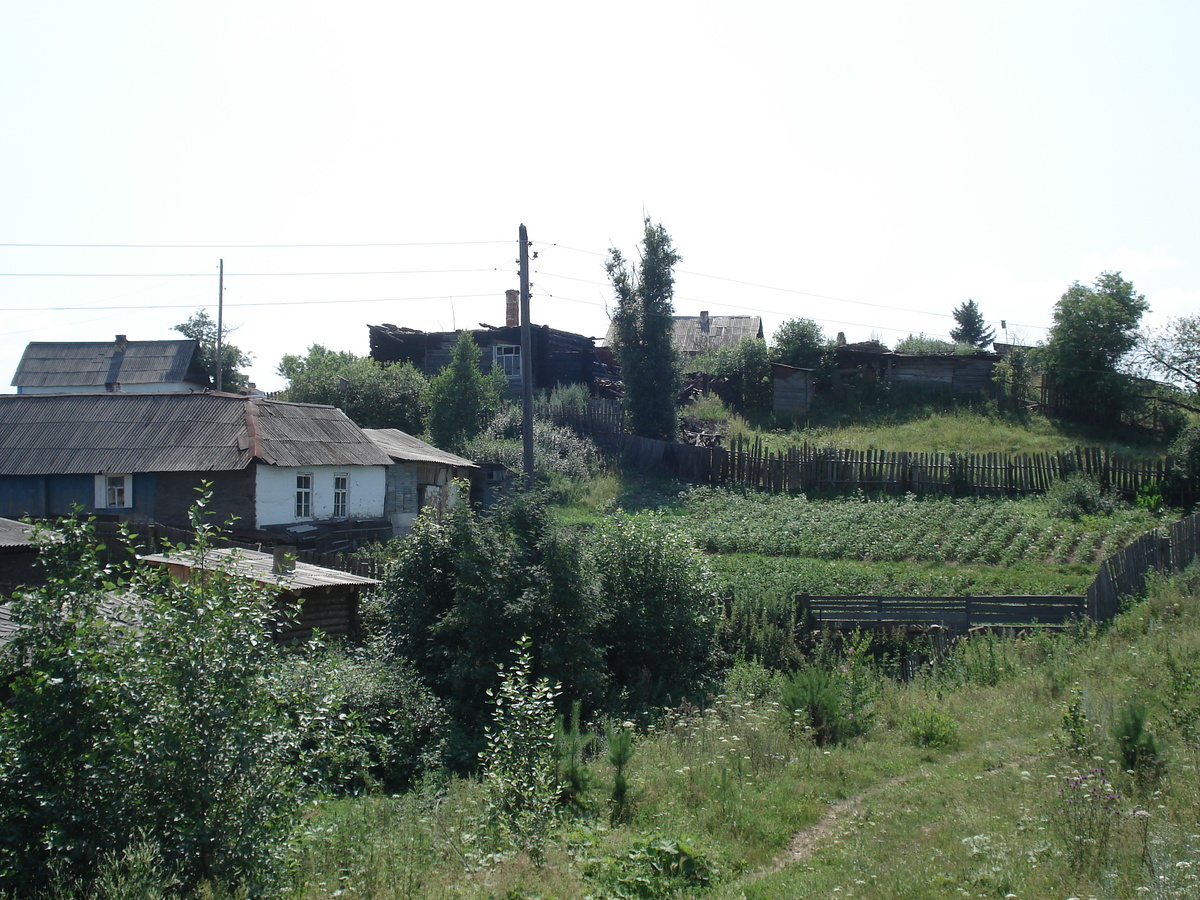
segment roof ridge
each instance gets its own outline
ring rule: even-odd
[[[244,421],[250,445],[249,449],[252,456],[272,465],[276,464],[275,459],[266,452],[261,430],[258,421],[258,415],[259,411],[257,398],[247,397],[245,402]]]

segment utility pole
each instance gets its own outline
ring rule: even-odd
[[[219,262],[219,283],[217,329],[216,344],[216,372],[215,385],[217,393],[222,391],[222,356],[223,306],[223,257]]]
[[[533,428],[533,382],[532,345],[530,313],[529,262],[529,244],[526,226],[521,223],[519,230],[520,307],[521,319],[521,370],[522,374],[523,444],[523,462],[527,488],[532,487],[534,475]]]

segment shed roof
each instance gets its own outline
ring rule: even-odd
[[[230,471],[244,469],[255,460],[279,466],[358,465],[390,465],[392,460],[336,407],[288,403],[241,395],[161,393],[97,393],[0,395],[0,474],[11,475]]]
[[[293,571],[285,573],[273,572],[274,558],[272,554],[254,550],[221,548],[207,550],[202,568],[211,570],[219,566],[228,571],[271,587],[276,587],[298,595],[338,585],[367,586],[379,584],[378,580],[304,562],[295,562]],[[193,553],[186,551],[182,553],[142,555],[139,559],[153,564],[195,569],[198,564]]]
[[[201,388],[210,385],[210,379],[200,363],[198,341],[192,340],[125,341],[120,335],[118,340],[109,342],[34,342],[27,344],[11,384],[21,388],[63,388],[103,386],[107,384],[144,385],[189,382]]]
[[[478,468],[478,464],[470,460],[437,448],[406,433],[397,429],[362,429],[391,459],[400,461],[438,463],[451,466]]]
[[[29,547],[32,543],[33,526],[25,523],[5,518],[0,518],[0,548],[10,548]]]

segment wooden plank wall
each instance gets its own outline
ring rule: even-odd
[[[1045,492],[1055,481],[1075,473],[1085,474],[1129,500],[1143,487],[1158,490],[1173,484],[1170,501],[1185,505],[1200,499],[1200,481],[1186,478],[1171,458],[1155,460],[1132,459],[1115,455],[1105,449],[1078,447],[1070,451],[1034,454],[968,453],[925,453],[838,449],[807,444],[775,452],[765,449],[760,440],[734,439],[730,447],[700,448],[623,434],[620,441],[621,460],[634,466],[664,468],[676,476],[710,484],[734,484],[766,490],[794,492],[851,491],[928,494],[935,493],[963,496],[1020,496]]]

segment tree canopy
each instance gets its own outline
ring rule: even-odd
[[[820,326],[811,318],[793,318],[782,323],[772,336],[770,349],[772,361],[795,367],[817,369],[823,368],[829,353],[829,343]]]
[[[1142,335],[1139,344],[1142,360],[1152,372],[1194,394],[1200,395],[1200,314],[1173,319],[1162,329],[1149,331]]]
[[[951,312],[958,326],[950,331],[950,337],[955,341],[979,349],[985,348],[994,341],[995,333],[994,329],[988,328],[976,302],[972,299],[969,299]]]
[[[305,356],[285,354],[276,371],[289,381],[283,396],[290,401],[331,405],[342,409],[352,421],[364,428],[395,428],[414,434],[421,432],[426,410],[424,394],[428,387],[426,378],[408,362],[381,365],[369,356],[358,356],[351,352],[330,350],[319,344],[312,344]]]
[[[621,369],[625,390],[625,405],[633,432],[646,437],[673,440],[677,432],[676,399],[679,383],[673,339],[673,266],[682,259],[672,246],[671,238],[661,224],[654,225],[648,217],[644,221],[641,266],[631,265],[615,247],[611,249],[606,269],[616,295],[617,307],[612,318],[615,341],[614,352]]]
[[[460,331],[451,362],[430,383],[425,395],[428,409],[427,429],[434,444],[438,447],[460,453],[468,441],[480,433],[501,405],[501,388],[497,378],[484,374],[480,369],[481,351],[469,331]]]
[[[1136,293],[1133,285],[1122,278],[1119,272],[1102,272],[1090,287],[1075,281],[1055,305],[1053,320],[1045,350],[1046,368],[1062,396],[1068,397],[1082,406],[1090,405],[1107,415],[1116,415],[1129,396],[1129,380],[1117,368],[1136,344],[1138,322],[1149,307],[1144,295]]]
[[[184,323],[174,326],[174,329],[187,337],[198,341],[200,345],[200,361],[215,385],[217,381],[217,325],[202,308]],[[249,384],[248,376],[240,369],[251,364],[253,357],[225,340],[232,330],[227,327],[222,329],[221,364],[221,387],[223,391],[237,392],[245,390]]]

